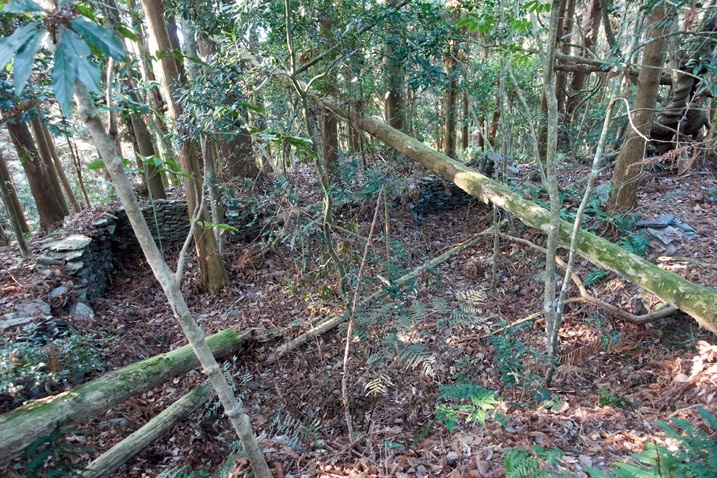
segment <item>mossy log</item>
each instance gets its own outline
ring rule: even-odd
[[[176,424],[195,410],[211,400],[216,395],[209,381],[205,381],[175,402],[149,421],[143,426],[89,464],[81,476],[85,478],[100,478],[108,475],[116,470],[132,457],[166,433]]]
[[[528,226],[548,232],[550,213],[536,204],[522,198],[505,186],[432,149],[421,142],[377,120],[358,112],[347,112],[330,101],[314,96],[320,105],[347,120],[355,127],[367,132],[379,140],[447,180],[451,181],[472,196],[495,205],[513,214]],[[580,230],[578,240],[579,253],[595,265],[616,272],[625,279],[641,287],[693,317],[701,326],[717,334],[717,291],[691,282],[671,272],[664,270],[608,241],[584,230]],[[563,244],[569,244],[573,224],[561,220],[560,239]]]
[[[92,381],[61,394],[36,401],[0,416],[0,467],[21,455],[26,447],[39,438],[50,434],[58,427],[83,422],[99,416],[110,408],[138,394],[156,387],[173,378],[199,366],[199,362],[191,347],[187,345],[171,352],[153,357],[108,373]],[[243,344],[253,337],[255,330],[250,330],[238,333],[230,328],[207,338],[207,342],[215,357],[222,357],[238,351]]]

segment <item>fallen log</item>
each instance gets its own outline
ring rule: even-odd
[[[89,464],[81,476],[85,478],[98,478],[109,475],[132,457],[141,451],[147,446],[169,431],[175,424],[198,408],[211,400],[216,395],[209,381],[205,381],[154,417],[139,429],[127,437]]]
[[[61,394],[36,401],[0,416],[0,467],[19,456],[27,446],[39,438],[50,434],[59,426],[74,424],[97,417],[113,406],[123,402],[135,395],[154,388],[172,378],[185,373],[199,366],[198,360],[190,346],[187,345],[168,353],[159,355],[108,373],[92,381]],[[215,357],[222,357],[238,351],[243,344],[256,335],[257,330],[253,329],[239,333],[231,329],[227,329],[207,338],[207,342]]]
[[[454,183],[467,193],[487,203],[491,203],[511,213],[528,226],[548,232],[550,215],[548,211],[534,203],[524,199],[505,186],[436,151],[417,140],[379,121],[352,109],[349,113],[328,100],[314,95],[311,97],[324,108],[336,115],[349,121],[354,126],[364,131],[435,173]],[[625,279],[641,287],[693,317],[701,326],[717,334],[717,291],[693,283],[674,273],[664,270],[604,239],[581,229],[578,234],[578,252],[589,261],[598,266],[615,272]],[[559,234],[562,244],[569,244],[573,225],[566,221],[561,221]]]

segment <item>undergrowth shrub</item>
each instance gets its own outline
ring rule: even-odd
[[[7,394],[14,396],[22,391],[25,396],[31,395],[33,399],[47,395],[48,390],[76,385],[92,374],[103,369],[104,364],[94,338],[73,331],[69,331],[64,334],[43,344],[31,341],[11,342],[5,339],[0,339],[0,394]],[[24,328],[25,335],[32,336],[35,325],[31,324]]]
[[[526,343],[520,339],[517,333],[521,327],[517,327],[514,331],[490,337],[495,352],[494,361],[500,379],[509,389],[519,389],[525,394],[531,387],[544,388],[544,377],[536,373],[537,365],[542,362],[546,362],[545,352],[542,347]],[[529,364],[535,365],[532,369]],[[522,327],[528,327],[527,323]]]

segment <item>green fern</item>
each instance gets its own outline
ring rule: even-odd
[[[443,400],[451,402],[460,402],[457,404],[437,404],[436,411],[436,418],[442,421],[451,432],[456,423],[460,412],[466,415],[466,423],[476,421],[485,426],[487,418],[489,412],[495,412],[501,402],[496,397],[495,392],[489,390],[474,383],[459,383],[443,385],[439,386],[439,393],[438,400]]]
[[[621,238],[618,242],[619,245],[626,250],[638,256],[642,257],[646,252],[649,246],[649,241],[643,237],[635,233],[629,232],[628,236]]]
[[[566,476],[565,473],[556,470],[559,460],[563,457],[564,453],[560,448],[551,448],[545,449],[539,446],[533,446],[531,450],[522,447],[506,449],[503,453],[504,464],[506,471],[506,478],[538,478],[547,477]]]
[[[512,448],[504,450],[504,464],[506,471],[506,478],[531,478],[541,476],[546,476],[544,470],[540,470],[540,464],[532,455],[529,450],[522,448]]]
[[[201,470],[197,472],[193,471],[189,469],[185,466],[181,467],[176,467],[168,469],[164,471],[157,475],[157,478],[209,478],[211,475],[205,471]]]
[[[379,373],[368,381],[364,388],[367,392],[368,395],[385,395],[388,391],[388,387],[394,385],[389,375],[385,373]]]
[[[672,419],[672,426],[663,421],[658,421],[658,425],[665,431],[667,437],[677,441],[679,445],[675,451],[669,450],[662,445],[650,442],[645,445],[645,450],[639,454],[632,455],[633,462],[621,462],[611,465],[610,474],[599,470],[587,468],[593,478],[610,478],[614,476],[620,478],[712,478],[717,476],[717,442],[712,437],[717,431],[717,418],[703,408],[699,408],[698,412],[709,429],[709,433],[686,420],[678,418]]]
[[[598,284],[602,283],[606,279],[609,274],[609,271],[602,269],[596,269],[587,273],[583,281],[583,285],[586,287],[591,287]]]
[[[433,355],[421,344],[417,343],[413,343],[404,348],[400,355],[400,360],[409,368],[415,368],[422,366],[424,374],[428,376],[435,376],[435,370],[432,363]]]

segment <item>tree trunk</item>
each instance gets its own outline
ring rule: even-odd
[[[702,35],[697,36],[699,43],[694,45],[694,51],[685,54],[689,57],[680,62],[679,70],[674,79],[667,106],[659,113],[651,131],[651,138],[659,154],[663,154],[675,148],[679,142],[685,138],[691,137],[701,141],[704,137],[702,133],[703,127],[710,128],[710,123],[704,102],[711,94],[702,81],[702,76],[708,72],[708,68],[701,64],[709,58],[713,58],[715,43],[715,37],[714,33],[717,28],[717,17],[710,17],[704,23],[701,29]]]
[[[469,100],[468,93],[464,91],[462,94],[462,117],[461,140],[461,148],[464,150],[468,148],[469,144],[469,127],[470,123],[469,106]]]
[[[588,17],[585,25],[581,33],[581,38],[582,42],[580,52],[580,57],[587,58],[599,34],[602,16],[601,5],[601,0],[591,0],[587,10]],[[583,97],[583,90],[587,87],[590,72],[582,70],[574,71],[570,87],[571,94],[568,98],[566,107],[568,115],[574,115],[576,109],[581,102]]]
[[[368,116],[353,112],[346,112],[328,100],[315,98],[324,107],[330,109],[338,116],[348,119],[356,126],[446,179],[453,182],[469,194],[486,202],[490,202],[514,215],[527,225],[547,232],[550,227],[550,215],[546,210],[514,193],[508,188],[443,155],[420,142]],[[694,284],[681,277],[632,254],[612,243],[581,229],[579,233],[578,250],[581,255],[597,266],[614,271],[626,279],[654,294],[693,317],[703,327],[717,334],[717,291]],[[561,220],[559,234],[563,244],[569,244],[573,224]]]
[[[401,131],[404,129],[405,111],[403,99],[403,59],[396,50],[398,50],[400,38],[396,35],[391,34],[385,45],[386,71],[386,84],[387,90],[385,102],[385,112],[386,122],[394,128]]]
[[[222,179],[229,180],[236,178],[244,178],[255,179],[259,174],[259,169],[254,159],[252,138],[246,126],[248,122],[248,114],[245,108],[241,108],[240,115],[236,122],[232,125],[234,129],[230,135],[225,135],[215,138],[221,154],[221,164],[223,172]],[[238,102],[239,98],[232,92],[225,98],[224,103],[228,105]]]
[[[82,171],[82,164],[76,146],[70,139],[69,134],[66,139],[69,151],[72,158],[78,180],[79,185],[88,208],[92,207],[84,182]]]
[[[339,148],[338,141],[338,121],[334,114],[326,110],[321,110],[321,126],[322,148],[322,157],[324,165],[323,169],[328,179],[331,184],[338,184],[340,181],[340,175],[338,172]]]
[[[574,22],[575,4],[575,0],[561,0],[560,11],[557,42],[558,41],[560,52],[566,55],[570,55],[570,39]],[[560,114],[565,113],[567,96],[567,73],[558,70],[555,74],[555,85],[556,97],[558,104],[558,111]]]
[[[48,128],[40,118],[36,118],[31,121],[31,127],[39,145],[44,144],[47,149],[51,162],[66,196],[72,206],[74,213],[80,213],[82,209],[75,196],[58,155],[56,149],[52,136]],[[41,154],[43,149],[41,146],[40,150]]]
[[[270,478],[271,474],[254,436],[249,417],[245,412],[242,404],[233,392],[206,342],[204,331],[197,323],[188,307],[181,289],[181,283],[184,261],[183,255],[180,256],[176,273],[172,272],[154,241],[135,196],[130,182],[125,173],[123,163],[97,114],[89,92],[81,82],[75,81],[75,98],[78,104],[80,118],[90,132],[97,147],[102,153],[102,157],[124,207],[133,229],[147,260],[164,292],[176,318],[216,392],[224,408],[225,412],[250,460],[255,475],[259,478]],[[198,224],[194,223],[192,227],[196,231]],[[214,240],[213,234],[205,234]]]
[[[29,252],[24,238],[21,224],[18,212],[15,208],[10,192],[9,183],[0,177],[0,199],[2,199],[2,203],[9,220],[18,244],[22,257],[25,258],[29,257]],[[0,223],[0,243],[6,246],[9,245],[9,239],[5,233],[4,228],[2,223]],[[0,157],[0,163],[4,164],[4,160]]]
[[[47,177],[48,181],[46,185],[50,187],[59,201],[63,209],[64,215],[69,215],[69,210],[63,194],[62,188],[58,179],[59,173],[53,161],[49,145],[45,139],[41,122],[38,118],[33,118],[29,123],[32,130],[35,136],[35,144],[40,158],[44,164],[47,172]]]
[[[5,158],[0,155],[0,181],[3,181],[7,185],[10,203],[10,207],[6,207],[6,209],[15,211],[19,222],[20,229],[22,233],[29,233],[30,230],[21,205],[18,198],[12,178],[5,162]]]
[[[113,371],[69,391],[28,404],[0,416],[0,466],[19,456],[28,445],[39,438],[49,434],[60,425],[69,425],[83,422],[102,415],[110,408],[136,395],[159,386],[170,379],[183,374],[199,366],[199,361],[191,346],[187,345],[173,351],[144,360]],[[210,336],[206,339],[210,352],[217,357],[223,357],[235,353],[253,337],[255,330],[249,330],[239,334],[231,328]]]
[[[153,157],[157,156],[149,130],[144,120],[138,113],[134,111],[128,114],[134,138],[136,142],[137,153],[144,158]],[[166,193],[164,187],[161,171],[154,165],[142,159],[142,168],[144,172],[144,180],[147,186],[151,200],[162,199],[166,199]],[[138,99],[134,92],[130,92],[129,95],[135,103]]]
[[[182,397],[129,436],[124,439],[98,458],[92,461],[80,476],[84,478],[101,478],[109,475],[156,440],[167,433],[176,425],[197,409],[210,401],[215,395],[210,383],[204,382]]]
[[[626,211],[632,209],[637,204],[637,192],[642,170],[638,167],[631,167],[632,164],[641,161],[644,157],[646,143],[645,138],[650,132],[653,122],[653,116],[664,58],[665,33],[669,31],[669,23],[666,19],[665,7],[660,5],[654,8],[650,17],[650,23],[648,28],[647,37],[654,39],[644,49],[642,64],[639,75],[634,105],[631,114],[631,123],[628,127],[625,140],[618,157],[613,173],[612,188],[607,205],[608,211]]]
[[[457,123],[458,74],[458,65],[456,56],[458,53],[457,43],[453,41],[447,53],[446,64],[446,72],[448,79],[448,85],[445,94],[445,111],[444,144],[444,151],[447,156],[456,159],[456,143],[457,135],[456,131]]]
[[[168,113],[175,125],[178,134],[182,139],[182,147],[179,153],[180,162],[185,175],[183,181],[190,217],[196,217],[199,224],[207,224],[211,222],[206,205],[201,201],[203,188],[201,184],[201,169],[194,150],[189,140],[189,132],[177,123],[183,112],[182,106],[173,96],[171,82],[183,82],[185,77],[184,72],[170,51],[172,47],[164,20],[165,15],[163,6],[160,0],[142,0],[142,4],[150,29],[154,36],[159,50],[165,52],[161,60],[163,73],[162,85],[167,98]],[[194,228],[194,237],[200,272],[200,288],[214,295],[228,283],[229,278],[214,235],[208,233],[200,226]]]
[[[48,230],[62,222],[66,215],[65,210],[62,206],[63,198],[58,198],[53,189],[48,186],[50,180],[46,166],[40,159],[27,123],[22,122],[8,121],[6,124],[12,140],[26,174],[31,191],[36,204],[40,221],[40,229]]]

